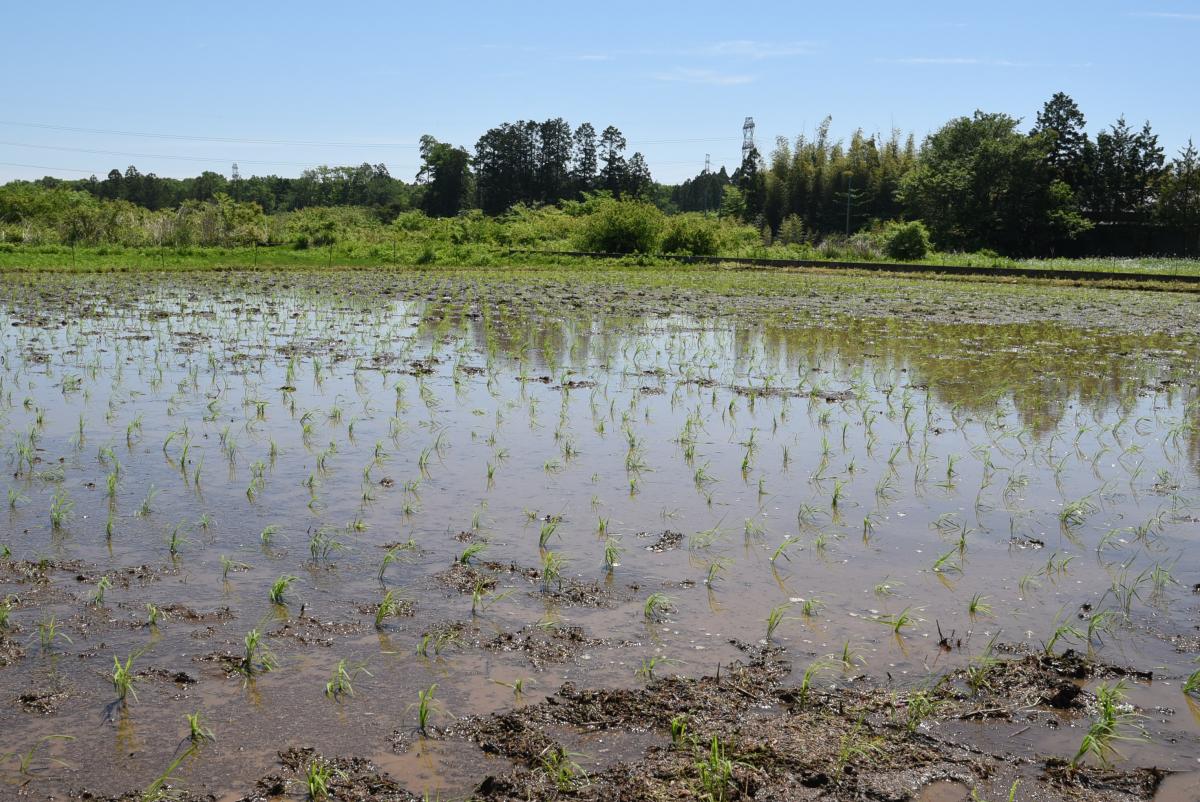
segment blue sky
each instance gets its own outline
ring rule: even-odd
[[[233,160],[247,174],[297,175],[305,166],[383,161],[394,175],[411,181],[419,162],[414,144],[423,133],[470,147],[484,129],[501,121],[561,116],[573,123],[616,124],[646,156],[658,181],[677,181],[697,173],[711,152],[714,166],[738,164],[742,118],[754,115],[760,149],[768,151],[775,137],[810,131],[828,113],[836,136],[898,128],[922,137],[950,118],[982,108],[1031,119],[1053,91],[1066,91],[1080,103],[1093,132],[1123,113],[1137,125],[1148,118],[1171,155],[1190,137],[1200,138],[1200,0],[969,3],[961,2],[593,2],[289,3],[62,2],[11,3],[0,53],[0,180],[53,175],[80,177],[135,163],[142,171],[181,177],[209,168],[227,174]]]

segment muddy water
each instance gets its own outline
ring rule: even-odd
[[[410,789],[461,796],[505,763],[459,741],[426,741],[415,731],[417,692],[436,684],[432,725],[537,701],[569,681],[581,687],[637,687],[649,671],[704,675],[743,656],[731,641],[763,641],[770,610],[786,604],[772,641],[787,648],[799,674],[814,661],[826,661],[818,682],[837,685],[858,675],[915,688],[994,649],[1088,649],[1100,660],[1154,674],[1130,685],[1149,737],[1120,747],[1129,763],[1196,771],[1200,714],[1180,689],[1200,650],[1200,579],[1196,346],[1184,336],[1022,320],[999,325],[847,315],[831,281],[820,309],[658,293],[642,298],[564,283],[535,286],[440,275],[237,276],[58,279],[7,285],[0,307],[0,431],[7,461],[0,592],[14,601],[5,638],[25,653],[0,669],[0,754],[33,752],[24,773],[10,756],[5,779],[37,796],[81,788],[108,794],[144,788],[167,770],[188,732],[184,716],[198,711],[217,739],[175,769],[176,783],[191,790],[238,795],[273,768],[277,751],[291,745],[372,758]],[[1076,729],[959,724],[1018,753],[1074,755],[1087,722]],[[569,744],[589,770],[635,756],[665,736],[651,733]],[[251,628],[263,632],[278,668],[252,677],[224,671]],[[446,573],[472,543],[496,586],[455,587]],[[124,705],[114,704],[113,657],[144,673]],[[374,606],[389,589],[412,611],[374,626]],[[354,689],[330,699],[325,687],[343,659]],[[980,303],[1013,312],[1004,291],[991,289]],[[295,576],[278,605],[267,594],[279,576]],[[387,546],[413,542],[385,567]],[[923,288],[925,305],[937,307],[939,288]],[[927,798],[960,798],[949,784]],[[61,636],[42,642],[52,616]],[[561,557],[561,578],[543,575]],[[605,543],[620,550],[606,567]]]

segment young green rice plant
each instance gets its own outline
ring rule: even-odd
[[[733,562],[727,558],[717,558],[709,562],[706,569],[706,575],[704,581],[706,585],[712,586],[729,567]]]
[[[257,629],[251,629],[244,638],[244,648],[243,655],[237,666],[239,671],[248,678],[258,674],[270,672],[278,667],[278,661],[263,641],[263,637]]]
[[[922,689],[910,693],[905,700],[905,728],[910,734],[915,732],[925,720],[934,715],[939,705],[939,700],[933,692],[927,689]]]
[[[811,618],[816,615],[820,608],[824,606],[822,602],[814,598],[809,598],[802,601],[801,606],[801,614],[805,617]]]
[[[511,595],[511,591],[506,591],[499,593],[495,593],[488,585],[487,580],[479,580],[472,590],[472,603],[471,612],[473,616],[485,611],[494,604]]]
[[[282,605],[286,604],[285,595],[293,582],[297,581],[298,577],[285,574],[276,579],[270,587],[268,595],[271,602],[278,605]]]
[[[1182,689],[1182,693],[1195,697],[1200,698],[1200,670],[1196,670],[1183,682]]]
[[[794,620],[786,614],[794,607],[794,603],[789,601],[773,607],[769,612],[766,621],[766,631],[765,640],[769,643],[773,638],[774,633],[783,622],[787,620]]]
[[[797,547],[800,541],[799,538],[788,535],[784,537],[783,541],[778,545],[770,557],[769,560],[773,565],[780,556],[789,561],[788,551],[795,547]]]
[[[235,561],[225,555],[220,555],[220,563],[222,567],[222,580],[227,582],[230,571],[240,571],[249,570],[251,566],[242,562]]]
[[[458,556],[456,560],[459,564],[467,565],[471,564],[472,560],[486,550],[488,544],[483,541],[475,541],[468,544]]]
[[[53,614],[49,614],[37,623],[38,640],[43,651],[47,651],[53,647],[55,641],[60,639],[64,640],[68,643],[72,643],[71,638],[64,632],[60,628]]]
[[[670,597],[660,592],[656,592],[649,595],[643,603],[643,610],[644,618],[648,621],[657,622],[663,620],[668,613],[673,609],[673,603]]]
[[[562,581],[562,574],[566,566],[566,560],[563,556],[552,551],[546,550],[541,553],[541,574],[543,591],[548,591],[552,584],[561,587]]]
[[[314,564],[328,562],[332,554],[345,548],[344,544],[339,541],[331,535],[322,527],[313,532],[310,538],[309,548],[311,559]]]
[[[975,593],[969,602],[968,607],[969,616],[973,619],[979,616],[988,616],[992,614],[993,609],[991,605],[985,601],[987,597],[979,593]]]
[[[132,696],[135,702],[137,697],[134,687],[137,677],[133,670],[133,665],[140,652],[135,652],[128,657],[124,663],[114,656],[114,667],[110,678],[119,702],[124,706],[128,696]]]
[[[336,665],[331,679],[325,684],[325,693],[327,697],[337,700],[344,696],[354,696],[352,681],[354,677],[361,673],[370,676],[374,676],[367,670],[365,662],[349,665],[345,659],[340,659]]]
[[[670,722],[670,729],[672,746],[678,749],[688,742],[689,737],[687,718],[685,714],[681,714],[672,718]]]
[[[971,658],[965,670],[967,683],[973,694],[977,696],[984,691],[991,689],[990,681],[993,670],[1001,663],[993,654],[993,650],[995,642],[994,636],[980,654]]]
[[[1089,648],[1100,640],[1100,633],[1109,633],[1117,623],[1118,613],[1112,610],[1101,610],[1091,615],[1088,620],[1088,624],[1085,635]]]
[[[587,782],[587,775],[574,759],[577,755],[566,752],[562,747],[552,746],[545,749],[539,757],[540,768],[547,777],[552,782],[559,793],[567,793]]]
[[[1054,648],[1060,640],[1083,640],[1086,636],[1068,620],[1064,620],[1063,612],[1059,612],[1054,621],[1054,629],[1049,639],[1043,643],[1044,653],[1048,656],[1054,655]]]
[[[842,736],[832,774],[836,778],[834,782],[839,782],[844,775],[847,767],[853,760],[858,759],[869,761],[882,754],[882,744],[884,739],[880,737],[869,738],[861,734],[864,719],[860,718],[852,728]]]
[[[1115,743],[1122,741],[1144,740],[1148,737],[1140,723],[1141,718],[1125,700],[1127,685],[1125,680],[1112,684],[1103,684],[1096,689],[1096,715],[1071,762],[1071,767],[1076,767],[1086,758],[1090,757],[1104,767],[1110,766],[1113,756],[1121,757]]]
[[[324,759],[317,756],[305,767],[304,784],[308,800],[323,800],[329,797],[332,783],[340,775],[335,767]]]
[[[50,509],[51,528],[56,531],[60,530],[71,515],[75,504],[70,498],[65,488],[57,487],[53,494]]]
[[[664,656],[656,655],[643,659],[639,668],[635,669],[635,675],[649,682],[655,678],[655,672],[659,666],[676,665],[680,661]]]
[[[1089,516],[1097,510],[1096,504],[1092,503],[1089,497],[1085,497],[1065,503],[1059,514],[1060,523],[1064,530],[1071,530],[1083,524]]]
[[[408,541],[389,547],[382,558],[378,576],[381,583],[383,581],[385,572],[390,565],[397,562],[406,562],[408,559],[408,555],[416,549],[415,539],[410,538]]]
[[[8,629],[9,623],[11,613],[15,608],[15,600],[11,595],[0,601],[0,629]]]
[[[802,707],[806,703],[808,696],[812,689],[813,685],[819,674],[828,670],[832,667],[825,659],[819,659],[812,662],[803,673],[800,684],[798,686],[798,705]]]
[[[178,554],[182,546],[186,545],[190,542],[186,537],[184,531],[185,524],[180,523],[173,527],[167,538],[167,542],[169,553],[173,557]]]
[[[197,712],[185,715],[188,725],[189,732],[187,738],[194,745],[198,745],[216,740],[213,732],[202,723],[201,712]]]
[[[382,629],[387,618],[403,615],[406,606],[402,599],[399,598],[394,591],[390,589],[386,591],[379,604],[375,614],[374,623],[376,629]]]
[[[418,691],[418,701],[415,706],[417,710],[417,730],[423,734],[427,734],[431,716],[441,707],[434,697],[437,687],[436,682],[427,689]]]
[[[153,512],[153,504],[159,493],[158,489],[152,485],[149,489],[138,509],[136,514],[143,517],[148,516]]]
[[[710,802],[725,802],[731,798],[734,789],[733,776],[735,764],[726,754],[726,749],[714,734],[709,748],[695,764],[698,777],[699,797]]]
[[[612,573],[614,569],[620,565],[619,561],[620,557],[624,550],[619,537],[609,535],[606,539],[604,545],[604,568],[607,573]]]
[[[911,607],[907,607],[899,613],[893,616],[879,616],[874,619],[892,629],[893,633],[898,636],[902,635],[904,629],[915,624],[917,620],[911,613]]]
[[[152,628],[157,628],[160,622],[164,617],[159,607],[152,603],[146,603],[147,617],[147,621],[146,626]]]
[[[108,576],[104,574],[97,582],[91,598],[91,604],[98,607],[104,605],[105,594],[107,590],[111,589],[112,583]]]
[[[528,678],[519,678],[511,682],[505,682],[500,680],[492,679],[493,683],[509,688],[513,693],[515,701],[520,702],[524,695],[525,691],[525,686],[535,684],[533,680]]]
[[[555,533],[558,525],[559,519],[552,515],[542,526],[539,535],[538,543],[540,548],[545,549],[550,539]]]

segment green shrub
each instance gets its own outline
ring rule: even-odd
[[[924,224],[919,221],[903,222],[897,222],[889,225],[885,235],[884,250],[888,257],[898,260],[907,261],[919,260],[927,256],[931,248],[929,234]]]
[[[653,252],[657,247],[663,226],[663,215],[654,205],[640,201],[604,199],[596,204],[596,211],[585,219],[580,236],[580,245],[587,251],[624,254]]]
[[[662,244],[663,253],[703,256],[715,255],[718,251],[718,228],[715,223],[695,215],[678,215],[669,219]]]

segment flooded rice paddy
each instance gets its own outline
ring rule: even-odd
[[[8,277],[0,281],[0,428],[6,483],[0,544],[0,798],[304,798],[328,785],[334,798],[968,799],[1066,799],[1197,799],[1200,703],[1184,686],[1200,665],[1200,432],[1196,327],[1200,303],[1186,296],[831,278],[724,276],[715,271],[630,284],[600,274],[395,272]]]

